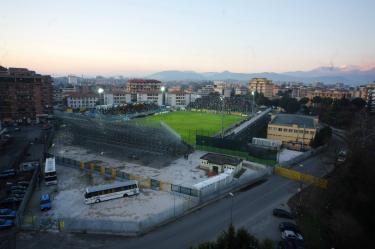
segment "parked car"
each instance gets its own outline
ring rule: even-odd
[[[340,163],[344,163],[346,161],[347,155],[347,151],[343,150],[341,150],[338,154],[337,158],[337,162]]]
[[[14,204],[16,205],[22,202],[22,198],[11,197],[7,197],[3,199],[0,202],[0,204],[5,204],[9,205],[10,204]]]
[[[8,191],[19,190],[21,190],[26,191],[27,187],[20,185],[13,185],[8,187]]]
[[[39,164],[38,162],[26,162],[19,165],[19,171],[22,172],[33,172],[35,169]]]
[[[0,172],[0,179],[3,179],[13,177],[16,175],[16,171],[13,169],[9,169],[11,170],[5,170]]]
[[[275,248],[280,249],[296,249],[292,240],[281,240],[283,241],[279,241],[277,244],[277,247]]]
[[[16,211],[11,209],[0,209],[0,218],[5,219],[14,219],[16,216]]]
[[[2,229],[11,228],[14,224],[12,220],[6,219],[0,219],[0,228]]]
[[[281,209],[276,208],[278,209],[273,209],[273,215],[277,217],[291,219],[293,219],[293,215],[289,212],[285,210]]]
[[[8,193],[10,195],[16,194],[23,195],[26,193],[26,190],[14,189],[16,190],[9,190]]]
[[[18,180],[17,185],[28,187],[29,183],[29,181],[19,181]]]
[[[301,234],[297,233],[294,232],[289,230],[284,230],[286,231],[281,232],[281,238],[284,240],[299,240],[303,241],[303,238]]]
[[[25,194],[19,194],[13,193],[9,195],[8,196],[8,197],[12,197],[16,198],[23,199]]]
[[[299,230],[296,224],[289,222],[282,222],[279,224],[279,228],[280,232],[282,232],[286,230],[288,230],[299,233]]]
[[[49,194],[43,194],[40,199],[40,210],[43,211],[50,210],[52,206],[51,204],[51,200]]]

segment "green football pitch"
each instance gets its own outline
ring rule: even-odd
[[[164,114],[150,116],[143,118],[135,119],[132,121],[140,124],[151,125],[163,122],[173,129],[181,136],[183,140],[191,144],[195,144],[195,134],[209,135],[213,135],[221,132],[221,114],[202,112],[180,111],[175,112],[171,112]],[[227,128],[245,118],[237,115],[224,114],[224,128]]]

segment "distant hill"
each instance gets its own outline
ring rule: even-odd
[[[192,71],[163,71],[148,76],[148,78],[154,78],[163,81],[195,80],[229,80],[242,82],[246,82],[255,77],[266,77],[276,82],[281,81],[298,81],[306,83],[318,82],[323,82],[328,84],[341,83],[355,85],[366,84],[375,81],[375,68],[367,70],[361,70],[356,67],[352,66],[350,67],[322,67],[307,71],[300,71],[281,73],[266,72],[260,73],[237,73],[228,71],[218,72],[209,72],[199,73]]]

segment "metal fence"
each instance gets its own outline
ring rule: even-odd
[[[156,227],[169,222],[185,214],[209,201],[219,198],[231,191],[235,191],[263,179],[272,172],[269,167],[258,167],[256,173],[252,174],[245,174],[237,179],[235,178],[230,184],[222,185],[213,192],[201,194],[197,189],[172,184],[154,179],[145,178],[127,173],[121,171],[115,168],[108,168],[96,165],[94,163],[82,162],[67,158],[56,156],[56,161],[58,164],[109,177],[123,179],[137,179],[142,187],[171,192],[173,196],[173,205],[157,213],[138,220],[111,220],[95,219],[62,217],[58,219],[49,217],[43,217],[30,215],[23,217],[22,228],[26,229],[41,230],[48,230],[74,232],[97,233],[123,234],[132,236],[141,234],[153,229]],[[177,196],[179,200],[183,197],[184,201],[176,201]]]
[[[165,223],[169,222],[182,215],[192,208],[197,206],[199,203],[196,198],[186,198],[183,203],[174,203],[174,205],[160,212],[138,220],[113,220],[93,219],[81,218],[77,217],[73,218],[67,218],[63,217],[59,218],[34,216],[33,215],[25,216],[23,221],[22,228],[26,229],[46,231],[62,231],[71,232],[94,233],[101,233],[120,234],[132,236],[141,234]],[[176,196],[180,194],[174,193]]]

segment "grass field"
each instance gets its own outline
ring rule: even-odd
[[[180,134],[183,140],[191,144],[195,144],[195,135],[198,131],[198,134],[213,135],[221,131],[221,114],[208,113],[204,112],[176,111],[178,112],[172,112],[165,114],[149,116],[144,118],[135,119],[132,121],[141,124],[150,125],[158,123],[161,121],[165,123],[173,129],[179,134]],[[225,114],[224,119],[224,128],[227,128],[243,119],[243,117],[236,115],[229,115]]]

